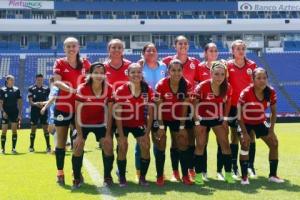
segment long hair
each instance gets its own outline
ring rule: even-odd
[[[89,69],[88,74],[86,80],[86,84],[90,85],[94,84],[93,83],[92,73],[96,70],[94,69],[101,68],[102,68],[104,72],[105,73],[106,73],[106,69],[104,65],[102,63],[98,62],[93,62],[95,63],[92,63]],[[105,81],[102,81],[102,87],[104,87]]]
[[[267,85],[263,91],[264,97],[265,100],[269,102],[270,100],[271,93],[271,89],[269,85]],[[261,72],[265,73],[265,74],[267,77],[268,79],[268,74],[266,70],[260,67],[259,67],[255,69],[252,74],[253,82],[255,78],[257,73]]]
[[[185,77],[181,77],[180,82],[179,80],[178,93],[183,95],[179,95],[179,100],[184,100],[186,98],[187,94],[187,83],[185,79],[183,78]],[[175,59],[171,60],[171,61],[168,66],[168,72],[171,68],[171,67],[175,65],[176,64],[178,64],[181,68],[182,69],[183,69],[183,65],[181,61],[178,59]]]
[[[246,43],[242,40],[238,39],[238,40],[233,41],[231,45],[231,50],[232,58],[234,59],[235,58],[233,52],[234,48],[239,45],[241,45],[239,44],[243,45],[246,49],[247,47]]]
[[[207,60],[207,52],[209,48],[214,47],[217,49],[217,47],[215,43],[211,42],[209,43],[207,43],[204,48],[204,58],[206,62]]]
[[[148,93],[149,86],[147,82],[146,83],[143,77],[140,83],[141,91],[141,93]],[[130,72],[130,71],[135,68],[140,68],[142,71],[142,66],[138,63],[131,63],[128,68],[128,76]]]
[[[81,70],[83,66],[83,65],[82,61],[80,57],[80,53],[78,52],[76,56],[76,69]],[[79,41],[74,37],[69,37],[65,39],[63,45],[64,43],[64,47],[69,43],[77,43],[75,44],[79,45]]]
[[[226,66],[223,62],[219,61],[215,61],[215,63],[214,61],[211,68],[211,72],[214,72],[215,69],[220,68],[224,69],[225,73],[225,77],[224,80],[219,87],[220,96],[223,97],[225,97],[227,93],[228,87],[227,72]]]

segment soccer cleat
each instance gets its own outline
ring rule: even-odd
[[[182,179],[183,184],[188,185],[193,185],[193,182],[191,181],[189,176],[187,175],[188,176],[183,176]]]
[[[141,176],[140,175],[139,181],[139,185],[144,187],[148,187],[149,185],[149,184],[145,177]]]
[[[239,170],[232,170],[232,178],[235,180],[240,180],[240,175],[238,171]]]
[[[234,184],[235,182],[235,180],[230,172],[225,172],[225,182],[229,183],[230,184]]]
[[[51,147],[47,147],[46,149],[46,153],[49,154],[51,153]]]
[[[126,187],[127,187],[128,184],[127,183],[126,177],[120,177],[119,180],[119,185],[121,188]]]
[[[248,173],[250,178],[252,179],[256,179],[257,178],[256,173],[254,168],[248,168]]]
[[[113,181],[112,177],[105,177],[104,180],[103,186],[106,187],[111,187],[113,185]]]
[[[243,177],[242,176],[241,183],[243,185],[249,185],[250,184],[249,180],[247,176]]]
[[[32,147],[29,147],[29,152],[31,152],[31,153],[35,151],[36,150]]]
[[[59,186],[64,186],[65,184],[65,180],[64,175],[58,175],[57,178],[57,182]]]
[[[164,180],[164,176],[160,176],[162,177],[158,177],[156,181],[156,185],[161,187],[164,186],[165,182]]]
[[[79,189],[82,185],[83,183],[81,179],[74,179],[73,182],[72,190],[74,190]]]
[[[12,149],[12,154],[16,155],[17,153],[16,149]]]
[[[191,179],[194,179],[196,174],[194,169],[189,169],[188,172]]]
[[[222,173],[220,172],[218,172],[217,175],[217,180],[221,181],[225,181],[225,179]]]
[[[196,175],[194,181],[196,185],[204,185],[203,177],[201,173],[197,174]]]
[[[204,172],[202,173],[203,181],[208,182],[209,181],[208,178],[207,173]]]
[[[182,179],[180,179],[180,175],[178,170],[174,170],[172,176],[170,180],[172,182],[178,182]]]
[[[269,178],[269,182],[280,183],[284,183],[285,181],[277,176],[272,176],[270,177]]]

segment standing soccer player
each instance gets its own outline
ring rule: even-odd
[[[111,86],[106,83],[105,76],[105,68],[102,63],[96,62],[91,65],[86,83],[79,85],[76,97],[75,107],[76,111],[75,118],[77,133],[76,139],[74,140],[74,144],[72,162],[74,178],[73,183],[73,189],[79,188],[83,182],[81,171],[83,156],[84,145],[89,133],[91,132],[95,134],[97,142],[101,143],[104,169],[104,185],[111,186],[113,182],[111,174],[114,159],[113,148],[113,139],[111,130],[112,120],[112,104],[113,106],[112,90]]]
[[[189,151],[189,145],[187,128],[193,122],[189,122],[188,117],[188,108],[191,103],[190,95],[193,89],[192,85],[183,77],[183,65],[179,59],[173,59],[168,66],[168,76],[160,81],[159,82],[156,87],[157,98],[157,108],[159,128],[153,134],[153,141],[157,149],[155,153],[157,174],[157,180],[156,184],[159,186],[164,186],[164,167],[165,159],[166,137],[166,128],[169,127],[171,134],[172,144],[176,142],[178,150],[178,158],[180,161],[182,176],[182,182],[186,185],[191,185],[193,184],[188,173],[188,169],[191,159],[193,162],[193,155]],[[174,167],[174,163],[172,163],[172,167]]]
[[[233,59],[227,62],[228,73],[229,77],[228,80],[232,88],[231,109],[230,109],[228,125],[230,126],[231,130],[231,144],[230,144],[232,155],[232,164],[233,176],[235,179],[239,179],[237,160],[239,145],[238,147],[239,138],[237,116],[237,105],[240,94],[242,90],[249,86],[252,82],[252,73],[256,67],[255,62],[246,58],[246,45],[244,41],[240,40],[237,40],[232,43],[231,47],[232,51]],[[249,162],[253,166],[250,166],[251,170],[251,177],[255,177],[255,171],[253,165],[255,153],[255,142],[254,135],[250,134],[252,138],[251,140],[249,156]]]
[[[250,154],[249,150],[250,146],[250,139],[249,134],[253,130],[257,138],[261,138],[265,142],[269,149],[269,163],[270,165],[269,182],[282,183],[285,181],[277,176],[278,160],[278,140],[276,135],[274,131],[276,120],[276,104],[277,100],[276,93],[274,89],[268,85],[268,76],[266,71],[262,68],[258,68],[253,71],[253,84],[252,84],[242,91],[239,100],[239,113],[241,113],[239,120],[239,124],[242,130],[241,141],[240,163],[242,171],[242,177],[241,184],[245,185],[249,184],[247,167],[248,169],[248,162]],[[267,119],[265,112],[269,106],[271,111],[270,120],[270,124],[266,121]]]
[[[156,46],[152,43],[148,43],[143,47],[142,52],[142,59],[137,62],[142,66],[143,72],[143,77],[146,82],[152,87],[150,88],[155,88],[155,87],[158,82],[159,81],[166,76],[166,72],[167,68],[165,64],[162,62],[158,60],[158,54]],[[139,180],[140,170],[140,158],[141,152],[138,143],[136,143],[135,152],[135,158],[136,176],[137,180]],[[157,118],[158,117],[154,116],[154,121],[153,128],[159,128],[158,127]],[[156,146],[154,146],[154,155],[157,150]],[[151,130],[153,133],[153,129]]]
[[[129,82],[126,83],[118,88],[115,95],[116,107],[114,107],[115,113],[115,117],[117,128],[117,135],[118,148],[117,153],[118,155],[117,162],[119,173],[119,179],[120,187],[127,187],[127,182],[125,174],[127,162],[126,158],[128,147],[128,134],[131,132],[136,139],[141,149],[140,170],[139,185],[144,186],[149,186],[147,179],[146,181],[146,176],[150,162],[150,135],[153,119],[153,106],[151,103],[154,97],[154,92],[143,79],[142,72],[142,67],[136,63],[132,63],[128,69]]]
[[[198,71],[198,75],[197,76],[200,83],[207,80],[211,78],[211,67],[213,63],[217,60],[218,56],[218,51],[217,47],[215,43],[209,43],[205,45],[204,50],[204,56],[205,60],[199,64]],[[222,172],[223,165],[222,158],[222,154],[221,147],[217,141],[218,145],[217,156],[217,179],[223,181],[225,180],[223,175]],[[208,181],[207,174],[207,143],[204,150],[204,163],[205,163],[203,175],[203,179],[204,181]],[[209,133],[210,128],[207,128],[208,133]],[[209,135],[210,134],[207,134],[207,140],[209,136]]]
[[[183,66],[183,77],[191,83],[193,88],[197,85],[196,84],[199,80],[197,74],[198,76],[198,66],[201,62],[199,60],[193,57],[189,57],[188,54],[189,46],[189,42],[188,40],[185,36],[181,35],[177,37],[176,36],[175,43],[176,54],[172,56],[170,56],[163,58],[163,62],[168,66],[172,59],[179,59],[181,62]],[[178,150],[176,146],[176,143],[172,143],[170,151],[173,171],[172,181],[179,181],[180,179],[180,175],[178,169],[179,159]],[[193,155],[194,154],[195,146],[195,138],[193,132],[193,124],[188,124],[187,129],[189,137],[189,154]],[[190,160],[188,166],[189,164],[189,174],[192,178],[196,175],[195,174],[193,163],[193,160]],[[174,136],[172,135],[172,137],[176,137]],[[176,141],[175,139],[172,141]]]
[[[20,90],[15,86],[14,85],[14,76],[10,75],[6,76],[5,86],[0,89],[0,110],[2,114],[2,129],[1,142],[2,154],[5,154],[6,132],[7,133],[9,121],[11,123],[12,135],[12,154],[17,154],[16,148],[17,140],[17,133],[18,123],[20,123],[22,114],[22,98],[20,92]]]
[[[196,98],[194,103],[194,107],[195,115],[194,113],[195,129],[196,142],[195,159],[195,169],[196,171],[195,184],[200,185],[204,185],[202,172],[203,173],[205,169],[205,162],[204,151],[207,144],[208,137],[208,133],[207,129],[210,128],[216,133],[217,140],[221,147],[222,151],[222,157],[223,163],[225,167],[225,181],[229,183],[234,183],[231,172],[231,154],[227,132],[225,127],[228,127],[226,119],[228,115],[230,107],[231,95],[231,88],[227,80],[226,70],[226,66],[219,61],[217,61],[212,64],[211,69],[211,79],[202,82],[197,86],[195,90],[195,94]]]
[[[74,124],[75,102],[75,97],[77,86],[83,82],[85,77],[86,73],[89,69],[90,64],[88,60],[80,58],[79,49],[79,44],[77,39],[72,37],[68,37],[64,42],[64,49],[66,57],[61,58],[57,59],[55,63],[53,68],[54,74],[54,85],[59,88],[59,94],[56,99],[55,110],[54,116],[55,118],[54,122],[57,133],[57,145],[55,150],[57,170],[57,183],[62,186],[65,185],[64,174],[63,167],[64,169],[65,148],[68,135],[68,130],[71,123]]]
[[[44,85],[44,79],[42,74],[37,74],[35,84],[29,87],[28,92],[28,97],[31,108],[30,117],[31,115],[30,123],[31,123],[30,144],[29,151],[34,153],[34,144],[38,122],[42,125],[43,130],[46,143],[46,152],[49,153],[51,152],[50,142],[48,128],[48,124],[47,120],[48,116],[48,112],[46,111],[43,115],[40,113],[41,109],[47,102],[50,91],[49,87]]]

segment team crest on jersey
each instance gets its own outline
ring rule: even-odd
[[[195,64],[193,63],[191,63],[190,66],[191,69],[195,69]]]
[[[5,124],[7,122],[4,120],[2,120],[2,124]]]
[[[86,74],[86,72],[85,68],[82,68],[81,72],[82,74]]]
[[[57,121],[63,121],[64,120],[64,116],[60,114],[60,115],[57,116]]]
[[[6,99],[8,96],[6,93],[5,95],[4,95]]]
[[[128,75],[128,71],[127,68],[124,72],[126,76]]]
[[[36,95],[33,95],[33,98],[36,98]]]
[[[67,73],[70,71],[67,69],[65,69],[64,72]]]
[[[248,68],[247,70],[247,74],[250,75],[252,75],[252,69]]]
[[[161,71],[161,75],[165,75],[165,71]]]

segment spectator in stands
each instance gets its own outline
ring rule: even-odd
[[[142,52],[142,58],[137,62],[142,66],[143,70],[143,77],[146,82],[154,89],[156,84],[158,83],[158,81],[165,77],[166,73],[166,65],[162,62],[158,60],[158,54],[156,46],[152,43],[148,43],[143,47]],[[135,152],[135,158],[136,176],[137,180],[139,180],[140,170],[140,158],[141,152],[138,143],[136,143]],[[163,176],[157,176],[157,181],[156,183],[160,186],[164,184],[164,181]],[[153,132],[155,127],[158,128],[158,125],[157,120],[153,123],[152,131],[152,135],[153,137]],[[159,153],[157,148],[154,144],[154,152],[155,156]],[[161,159],[156,159],[156,162],[164,162],[164,159],[160,160]],[[154,119],[158,119],[157,118],[157,116],[154,116]],[[165,156],[164,152],[163,152],[162,156]]]
[[[229,75],[228,80],[231,86],[233,91],[231,101],[231,107],[229,115],[229,119],[228,124],[231,128],[231,149],[232,155],[233,175],[235,179],[239,179],[238,167],[237,163],[238,149],[239,149],[238,144],[239,139],[238,134],[237,111],[237,107],[238,99],[242,90],[249,86],[252,82],[252,73],[256,67],[256,63],[251,60],[246,58],[246,43],[241,40],[237,40],[232,43],[231,47],[233,59],[232,59],[227,62],[228,74]],[[252,141],[250,145],[249,160],[249,170],[252,178],[256,176],[254,167],[253,165],[255,153],[255,143],[254,134],[251,134]]]
[[[227,125],[227,118],[230,108],[232,90],[228,83],[226,65],[219,61],[215,61],[211,67],[211,78],[200,83],[196,88],[194,93],[196,97],[194,104],[194,108],[195,134],[196,138],[195,161],[195,169],[196,171],[195,184],[200,185],[204,184],[203,176],[202,173],[204,172],[206,163],[204,153],[205,147],[207,146],[208,136],[208,129],[212,129],[215,133],[222,150],[222,159],[225,169],[225,181],[229,183],[234,183],[231,172],[231,154],[228,136],[226,129]]]
[[[274,89],[268,85],[268,76],[266,71],[262,68],[258,68],[253,71],[252,75],[253,79],[253,83],[242,91],[239,98],[239,102],[238,107],[240,115],[239,118],[239,124],[241,128],[241,146],[240,161],[242,176],[241,184],[245,185],[249,184],[248,175],[248,161],[250,158],[250,151],[249,146],[251,145],[250,132],[253,131],[257,138],[261,138],[266,144],[269,148],[269,163],[270,165],[269,182],[282,183],[285,181],[277,176],[278,160],[278,140],[276,135],[274,131],[276,120],[276,106],[277,98],[276,93]],[[270,123],[266,122],[267,118],[265,112],[269,106],[271,111],[270,119]]]
[[[128,68],[128,75],[129,81],[118,88],[115,95],[116,108],[114,107],[117,130],[116,134],[118,146],[117,157],[117,161],[119,176],[119,181],[120,187],[127,187],[126,172],[126,168],[127,162],[126,158],[128,147],[128,134],[132,133],[141,148],[140,169],[139,185],[144,186],[150,185],[146,179],[146,176],[150,162],[150,132],[153,121],[153,108],[154,92],[150,86],[143,80],[142,71],[142,67],[137,63],[132,63]]]
[[[47,102],[50,91],[49,87],[43,84],[44,83],[44,79],[42,74],[37,74],[36,77],[35,84],[29,87],[28,92],[28,99],[31,106],[30,117],[31,128],[30,139],[30,145],[29,150],[30,152],[34,152],[34,144],[38,122],[41,124],[44,132],[44,136],[46,141],[46,152],[49,153],[51,152],[50,141],[48,129],[48,116],[47,109],[43,115],[42,116],[40,112],[43,107]]]
[[[113,167],[114,156],[113,151],[113,140],[111,128],[112,122],[113,89],[105,80],[105,67],[102,63],[96,62],[91,65],[86,82],[78,86],[78,91],[76,95],[75,110],[76,108],[75,120],[77,135],[74,141],[73,156],[72,162],[74,178],[73,185],[73,189],[76,189],[80,187],[82,183],[81,178],[82,159],[78,160],[73,158],[79,157],[83,157],[85,142],[90,132],[95,134],[97,142],[101,143],[104,169],[104,186],[111,186],[113,182],[111,174],[111,171]]]
[[[22,99],[19,88],[15,86],[14,85],[14,76],[10,75],[7,75],[6,78],[5,82],[5,86],[0,89],[0,111],[2,115],[2,129],[1,142],[2,154],[5,154],[6,132],[7,133],[9,121],[11,123],[12,135],[12,154],[17,154],[16,148],[17,140],[17,134],[18,122],[20,127],[22,112]]]
[[[191,94],[193,90],[193,85],[183,77],[183,65],[181,61],[177,59],[173,59],[168,66],[168,76],[160,81],[156,86],[157,100],[157,108],[159,128],[153,136],[154,143],[158,148],[159,152],[156,152],[156,159],[161,162],[156,162],[156,166],[158,177],[159,179],[163,179],[164,163],[164,153],[166,146],[166,128],[169,127],[171,135],[171,139],[172,143],[176,143],[176,153],[178,153],[178,160],[180,160],[182,175],[182,182],[186,185],[191,185],[193,184],[187,170],[192,159],[193,162],[193,154],[189,150],[189,144],[187,128],[190,127],[191,122],[187,121],[188,115],[188,104],[191,104]],[[173,175],[179,175],[179,172]]]
[[[198,66],[200,62],[199,60],[193,57],[189,57],[188,55],[189,45],[189,41],[185,36],[181,35],[177,37],[176,36],[175,43],[176,54],[172,56],[168,56],[164,58],[163,57],[163,62],[167,65],[174,59],[179,59],[183,65],[183,77],[191,83],[194,88],[195,86],[197,81],[199,81],[197,75]],[[180,175],[178,169],[179,161],[179,157],[177,149],[176,143],[172,143],[170,150],[172,165],[173,170],[173,174],[171,180],[174,181],[179,181],[180,179]],[[189,135],[189,152],[192,156],[194,154],[195,146],[195,139],[193,131],[193,125],[192,123],[187,126],[187,127]],[[195,175],[193,160],[189,160],[189,175],[193,178]],[[173,134],[172,137],[176,137]],[[171,141],[176,141],[175,139]]]
[[[75,101],[75,96],[76,90],[78,85],[84,81],[85,75],[89,68],[90,64],[88,60],[80,58],[79,49],[79,44],[77,39],[72,37],[68,37],[64,42],[64,50],[66,57],[60,58],[56,60],[53,68],[54,74],[54,85],[59,88],[59,95],[57,96],[54,114],[55,118],[54,122],[57,133],[57,145],[55,150],[57,169],[57,183],[62,186],[65,185],[63,167],[64,169],[65,147],[68,133],[69,125],[74,123]],[[72,160],[81,160],[82,157],[73,156]]]

